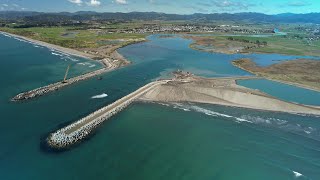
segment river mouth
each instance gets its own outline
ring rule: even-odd
[[[53,156],[40,149],[40,138],[57,129],[58,124],[69,123],[113,102],[162,75],[167,76],[170,71],[179,69],[193,72],[197,75],[208,77],[248,76],[252,74],[232,66],[231,61],[245,55],[229,55],[198,52],[187,48],[191,42],[180,38],[166,38],[158,39],[157,35],[149,37],[149,42],[126,46],[118,51],[133,63],[127,67],[102,75],[103,80],[91,79],[78,83],[59,91],[26,103],[10,103],[6,101],[0,101],[0,113],[2,114],[0,132],[1,149],[0,174],[1,179],[71,179],[75,177],[79,179],[168,179],[179,176],[183,179],[203,179],[210,177],[233,179],[252,179],[252,177],[283,179],[295,178],[293,172],[298,172],[311,179],[319,178],[318,163],[314,160],[318,159],[319,129],[319,117],[265,112],[220,106],[193,104],[170,106],[147,103],[136,103],[100,127],[89,140],[76,147]],[[2,62],[0,79],[1,83],[0,98],[6,100],[23,90],[39,87],[62,79],[68,62],[40,48],[0,36],[0,53]],[[252,55],[260,62],[267,63],[272,55]],[[91,99],[92,95],[97,95],[107,91],[108,97],[100,99]],[[73,73],[81,73],[88,68],[78,65]],[[274,55],[275,59],[287,59],[287,56]],[[236,118],[245,119],[254,123],[236,121]],[[236,117],[225,117],[218,114]],[[27,62],[25,57],[29,57]]]

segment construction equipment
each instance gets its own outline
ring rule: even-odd
[[[69,70],[70,68],[70,64],[67,68],[64,78],[63,83],[67,83],[67,81],[66,81]]]

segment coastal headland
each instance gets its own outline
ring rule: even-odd
[[[47,139],[48,146],[54,149],[65,149],[79,142],[90,134],[97,127],[102,123],[125,108],[136,100],[150,102],[191,102],[213,104],[263,110],[305,114],[320,115],[320,107],[314,107],[282,101],[276,98],[264,93],[237,85],[235,80],[246,79],[252,79],[259,78],[252,76],[221,78],[204,78],[195,76],[192,74],[178,71],[174,73],[175,77],[168,80],[160,80],[152,82],[144,86],[124,97],[107,106],[102,108],[83,118],[69,125],[50,134]]]

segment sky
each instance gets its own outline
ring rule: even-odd
[[[135,11],[144,12],[159,12],[179,14],[208,13],[218,13],[257,12],[268,14],[293,13],[303,13],[320,12],[320,0],[0,0],[0,11],[27,11],[50,12],[67,12],[86,11],[109,12],[131,12]]]

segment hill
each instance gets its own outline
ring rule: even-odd
[[[274,15],[270,15],[259,13],[237,13],[233,14],[225,13],[203,14],[199,13],[187,15],[171,14],[160,13],[154,12],[136,12],[124,13],[118,12],[114,13],[108,12],[103,13],[88,11],[83,11],[72,13],[67,12],[53,13],[35,12],[13,11],[0,11],[0,18],[4,20],[15,20],[38,21],[53,21],[70,20],[77,21],[100,20],[122,20],[126,21],[135,20],[174,20],[197,21],[205,22],[218,21],[235,21],[259,23],[313,23],[320,24],[320,13],[298,14],[287,13],[283,14]]]

